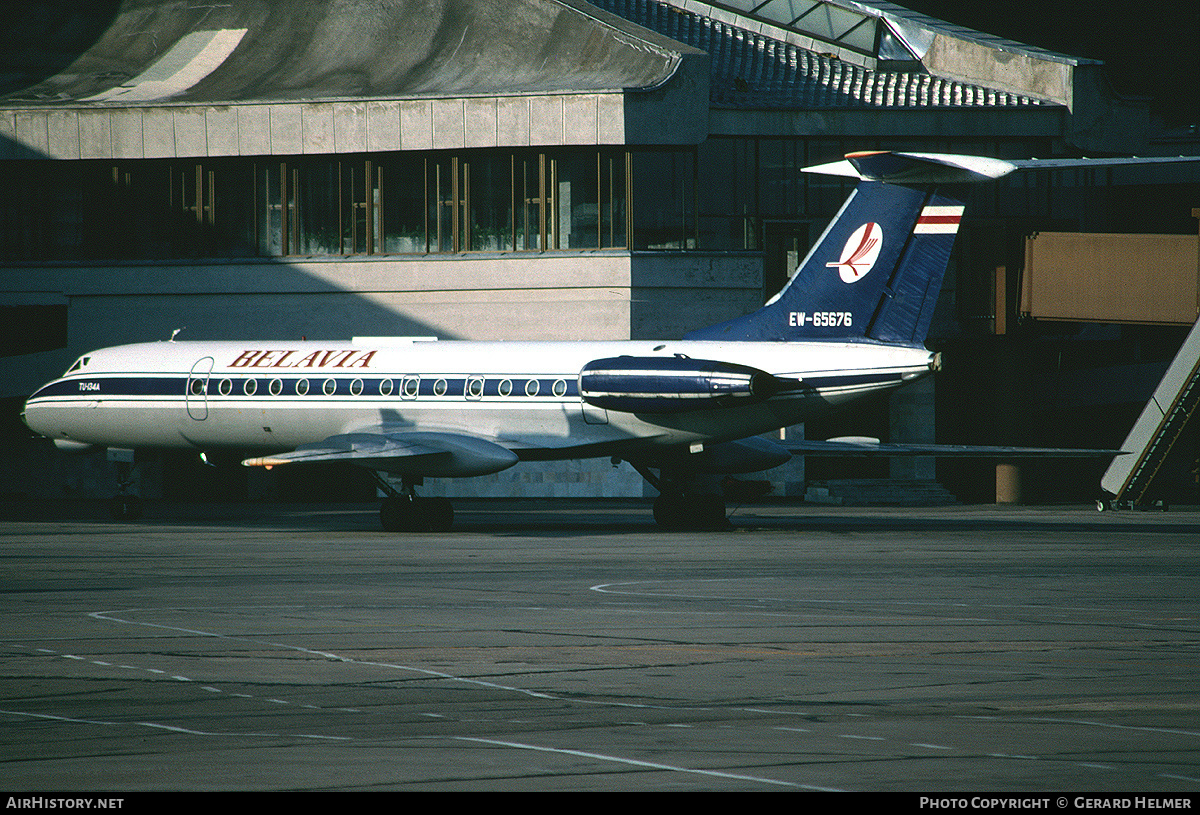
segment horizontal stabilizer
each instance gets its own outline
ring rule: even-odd
[[[919,456],[973,458],[1108,458],[1123,454],[1121,450],[1099,449],[1012,447],[1006,446],[888,443],[868,438],[848,437],[824,441],[810,440],[789,440],[781,443],[790,453],[817,456]]]
[[[1197,161],[1199,156],[1161,157],[1081,158],[1005,160],[975,156],[947,154],[872,151],[846,154],[845,160],[807,168],[803,172],[843,176],[865,180],[917,185],[978,182],[997,179],[1019,170],[1055,170],[1091,167],[1140,165]]]

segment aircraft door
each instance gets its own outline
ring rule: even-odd
[[[193,420],[202,421],[208,417],[207,394],[209,379],[215,360],[211,357],[204,357],[196,362],[192,367],[186,384],[185,399],[188,414]]]

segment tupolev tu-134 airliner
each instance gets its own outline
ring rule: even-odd
[[[965,206],[939,192],[944,185],[997,178],[1019,169],[1072,167],[1089,159],[1011,161],[939,154],[868,152],[806,170],[853,177],[860,182],[783,290],[756,312],[687,334],[682,340],[599,342],[488,342],[366,338],[350,342],[154,342],[94,350],[28,399],[22,416],[29,427],[64,449],[192,449],[209,456],[236,452],[248,468],[348,462],[373,470],[385,494],[380,519],[387,530],[446,529],[454,514],[448,500],[417,497],[415,489],[425,477],[469,477],[495,473],[522,461],[610,457],[630,462],[659,492],[653,517],[666,528],[712,528],[725,522],[725,499],[706,488],[714,474],[755,472],[780,465],[794,452],[939,454],[943,447],[892,445],[850,440],[808,441],[789,449],[758,436],[864,397],[900,386],[937,370],[940,359],[923,345]],[[1155,159],[1100,159],[1100,163],[1147,162]]]

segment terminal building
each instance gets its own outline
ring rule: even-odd
[[[396,335],[487,340],[668,338],[751,311],[778,290],[850,191],[842,180],[802,174],[802,168],[868,149],[959,152],[1006,158],[1200,153],[1194,130],[1169,130],[1141,103],[1110,91],[1104,64],[1012,42],[875,0],[245,0],[199,5],[170,0],[125,0],[84,12],[36,2],[14,28],[0,76],[0,331],[0,386],[14,461],[0,478],[0,492],[23,495],[111,494],[111,476],[102,462],[70,462],[24,438],[17,417],[21,399],[93,347],[159,339],[328,339]],[[1200,172],[1177,167],[1045,173],[973,189],[929,344],[947,351],[944,375],[823,425],[786,431],[818,438],[852,433],[897,440],[1116,447],[1195,317]],[[1033,234],[1130,233],[1173,237],[1150,285],[1141,285],[1140,244],[1121,243],[1104,261],[1127,312],[1061,310],[1062,288],[1034,289],[1026,269]],[[939,482],[965,500],[991,500],[995,463],[940,465],[920,459],[906,462],[798,462],[770,476],[778,494],[812,494],[813,483],[884,478],[892,491]],[[641,496],[641,477],[603,462],[519,466],[494,477],[434,486],[458,495]],[[206,490],[191,464],[176,462],[144,476],[143,493],[181,496]],[[1075,464],[1079,478],[1028,478],[1032,499],[1097,487],[1098,475]],[[288,494],[288,485],[255,482],[242,473],[222,495]],[[1183,287],[1168,299],[1163,276]]]

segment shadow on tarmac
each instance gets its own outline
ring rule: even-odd
[[[1000,507],[990,505],[919,507],[831,507],[792,502],[772,502],[729,508],[729,531],[676,533],[660,531],[653,521],[650,499],[455,499],[455,526],[450,534],[537,535],[577,536],[621,533],[669,535],[714,535],[762,532],[873,533],[881,532],[1074,533],[1148,533],[1200,537],[1200,511],[1191,507],[1168,512],[1098,512],[1084,505]],[[144,517],[136,521],[116,521],[109,516],[107,500],[65,501],[0,501],[0,520],[25,523],[70,522],[113,532],[152,528],[193,526],[346,532],[387,535],[379,526],[378,504],[196,503],[146,501]]]

